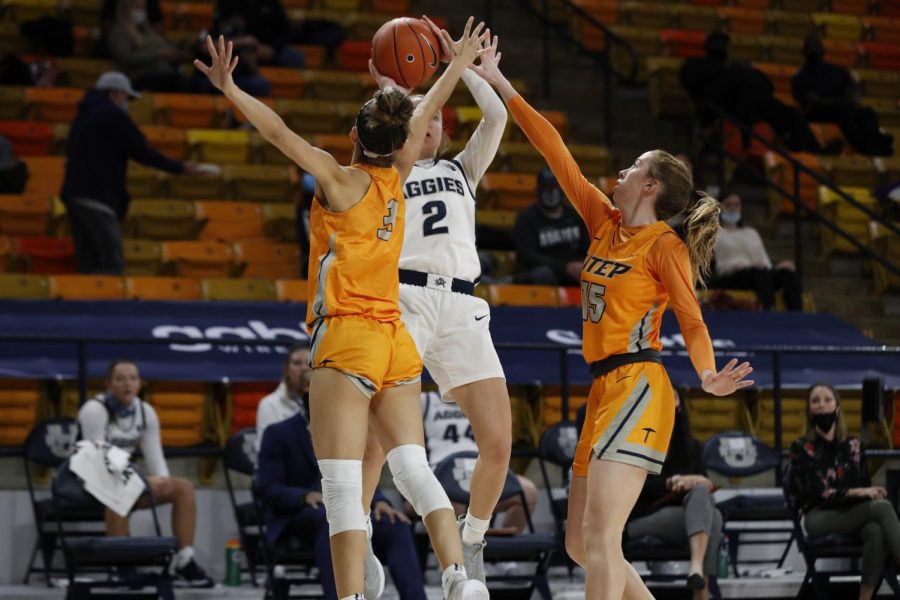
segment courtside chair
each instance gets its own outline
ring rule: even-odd
[[[238,503],[236,489],[232,476],[233,472],[252,478],[256,467],[257,455],[257,435],[255,425],[238,431],[227,440],[223,452],[222,465],[229,496],[238,529],[242,552],[247,564],[241,567],[242,572],[249,573],[252,584],[257,587],[257,571],[266,566],[264,522],[261,509],[252,494],[249,502]]]

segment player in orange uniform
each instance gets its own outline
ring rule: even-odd
[[[351,136],[356,144],[352,166],[342,167],[330,154],[314,147],[288,129],[278,114],[236,87],[230,76],[238,61],[232,57],[232,45],[220,37],[217,45],[207,38],[212,64],[194,63],[229,98],[265,138],[317,179],[316,199],[311,213],[310,296],[307,318],[311,333],[311,363],[314,368],[310,389],[311,432],[322,478],[322,494],[329,524],[335,580],[339,599],[363,600],[366,586],[364,575],[367,550],[367,510],[363,509],[362,460],[366,446],[370,409],[397,487],[425,520],[441,568],[445,597],[456,600],[489,598],[483,583],[467,579],[462,563],[462,549],[451,504],[427,463],[419,400],[421,363],[416,347],[400,321],[398,264],[403,238],[404,211],[402,185],[417,158],[431,117],[446,101],[463,71],[484,51],[483,23],[473,30],[470,17],[461,40],[455,42],[442,30],[453,54],[450,65],[417,107],[399,90],[382,90],[359,110]],[[383,588],[383,583],[369,595],[377,596]]]
[[[594,378],[588,402],[587,417],[577,449],[570,491],[566,545],[569,555],[587,570],[586,597],[591,599],[652,598],[639,576],[622,555],[621,540],[624,524],[637,499],[648,472],[658,474],[665,458],[674,421],[674,394],[661,362],[659,333],[661,318],[668,304],[675,311],[690,357],[706,392],[724,396],[754,383],[743,379],[752,371],[750,365],[733,360],[717,373],[712,345],[693,288],[708,268],[718,232],[719,203],[694,189],[690,172],[671,155],[658,149],[644,153],[620,175],[612,202],[583,176],[556,129],[521,98],[498,68],[499,53],[494,60],[483,59],[473,70],[497,87],[508,108],[533,145],[541,152],[593,237],[582,271],[583,352]],[[682,240],[664,221],[683,214],[686,239]]]

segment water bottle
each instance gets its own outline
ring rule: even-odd
[[[242,555],[239,540],[233,539],[226,544],[226,566],[225,585],[237,587],[241,585],[241,571]]]
[[[728,535],[723,535],[720,541],[717,560],[717,575],[718,579],[723,579],[728,577],[730,568]]]

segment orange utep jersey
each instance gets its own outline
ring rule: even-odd
[[[358,315],[381,321],[399,320],[400,312],[398,304],[399,288],[398,266],[404,235],[404,204],[399,173],[394,167],[382,168],[358,162],[352,166],[365,171],[372,177],[371,185],[362,199],[353,207],[343,212],[332,212],[323,207],[319,200],[314,199],[310,215],[310,251],[307,323],[310,328],[319,318],[346,315]]]
[[[713,348],[694,290],[687,247],[664,221],[641,227],[627,227],[621,224],[621,214],[601,191],[586,179],[555,128],[519,95],[508,102],[510,111],[530,141],[543,155],[569,200],[585,222],[592,239],[582,271],[583,354],[586,361],[592,363],[616,354],[632,353],[645,349],[662,349],[659,337],[662,315],[669,304],[675,313],[690,356],[698,375],[707,369],[715,371]]]

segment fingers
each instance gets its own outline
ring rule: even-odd
[[[495,65],[499,65],[499,63],[502,57],[502,53],[499,52],[495,54],[494,61]]]
[[[238,64],[239,58],[238,56],[235,56],[228,70],[228,75],[232,74]]]
[[[218,41],[218,52],[220,57],[224,57],[226,53],[226,47],[224,37],[223,35],[220,35]]]
[[[198,59],[193,60],[193,65],[202,73],[207,76],[211,73],[211,68],[206,65]]]
[[[386,511],[386,513],[389,519],[392,524],[395,523],[397,519],[395,511],[391,510],[392,511]]]
[[[482,32],[485,27],[485,22],[481,21],[472,32],[471,36],[465,36],[468,38],[477,38],[481,39],[482,35]]]
[[[233,49],[233,42],[229,41],[226,46],[226,55],[225,64],[230,65],[232,61]]]
[[[492,52],[496,55],[497,53],[499,42],[499,37],[495,35],[492,40],[491,44],[491,48]],[[490,31],[489,29],[488,32]]]
[[[450,34],[445,30],[441,30],[440,33],[441,37],[451,50],[451,53],[455,43]]]
[[[206,39],[208,51],[213,62],[215,62],[218,58],[218,53],[216,50],[214,42],[213,44],[212,36],[208,35]]]
[[[399,511],[397,511],[397,517],[402,523],[409,524],[411,523],[411,521],[408,516],[407,516],[403,513]]]
[[[463,40],[468,39],[470,36],[471,29],[474,22],[474,17],[470,16],[466,23],[462,37]]]
[[[738,389],[742,389],[753,386],[756,382],[753,380],[746,380],[742,381],[736,382],[736,388]]]
[[[720,374],[721,374],[732,371],[733,370],[738,361],[735,357],[726,364],[720,372]]]

